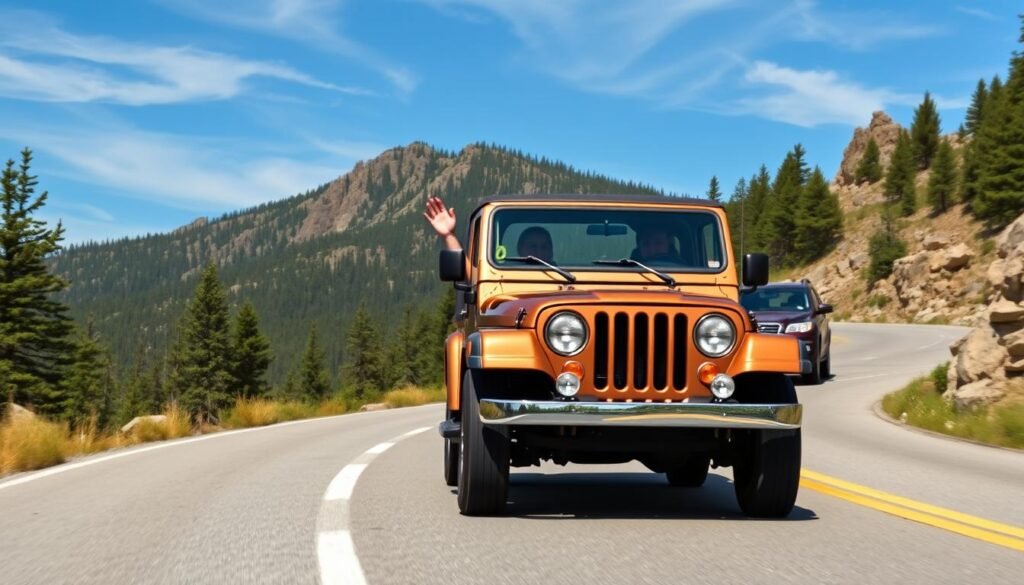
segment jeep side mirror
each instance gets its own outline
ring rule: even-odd
[[[742,264],[742,282],[744,286],[751,287],[755,287],[764,285],[768,283],[769,275],[769,258],[766,254],[758,253],[749,253],[744,256]]]
[[[465,254],[464,250],[451,250],[445,249],[440,252],[439,265],[440,280],[444,282],[457,282],[465,280],[466,276],[465,271]]]
[[[835,310],[832,305],[824,303],[818,306],[817,313],[820,314],[827,314],[831,313]]]

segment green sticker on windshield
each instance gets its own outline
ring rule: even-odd
[[[503,262],[507,256],[507,251],[505,245],[498,245],[495,252],[495,259],[499,262]]]

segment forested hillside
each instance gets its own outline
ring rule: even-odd
[[[275,357],[269,369],[269,382],[278,385],[300,357],[311,325],[316,322],[331,373],[337,375],[344,360],[344,337],[360,304],[387,329],[396,328],[406,308],[423,309],[437,304],[443,289],[436,275],[436,238],[422,217],[426,194],[441,196],[464,219],[482,197],[498,193],[526,192],[652,193],[654,188],[578,171],[567,165],[492,146],[472,145],[455,154],[417,143],[387,151],[372,161],[361,163],[335,181],[289,199],[233,213],[210,221],[201,219],[172,233],[71,247],[52,259],[53,270],[71,282],[62,297],[80,323],[93,314],[97,330],[123,372],[137,355],[145,355],[148,364],[162,361],[171,342],[174,328],[196,286],[203,267],[210,261],[217,265],[232,307],[251,300]]]

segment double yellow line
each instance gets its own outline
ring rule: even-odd
[[[813,490],[900,517],[949,531],[979,540],[1024,552],[1024,529],[916,501],[845,481],[815,472],[804,469],[801,472],[801,487]]]

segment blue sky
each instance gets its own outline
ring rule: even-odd
[[[30,6],[0,3],[0,144],[7,159],[27,145],[36,152],[34,171],[51,195],[43,218],[65,222],[69,243],[165,231],[195,219],[286,197],[328,181],[387,148],[420,140],[454,151],[476,141],[494,142],[621,178],[639,180],[670,191],[702,194],[713,173],[726,191],[765,162],[773,172],[791,145],[803,142],[810,162],[832,177],[855,125],[866,125],[873,110],[884,109],[905,124],[926,89],[937,97],[945,131],[956,130],[978,78],[1004,73],[1020,32],[1016,1],[843,2],[719,0],[635,0],[623,2],[572,0],[141,0],[96,2],[36,0]]]

